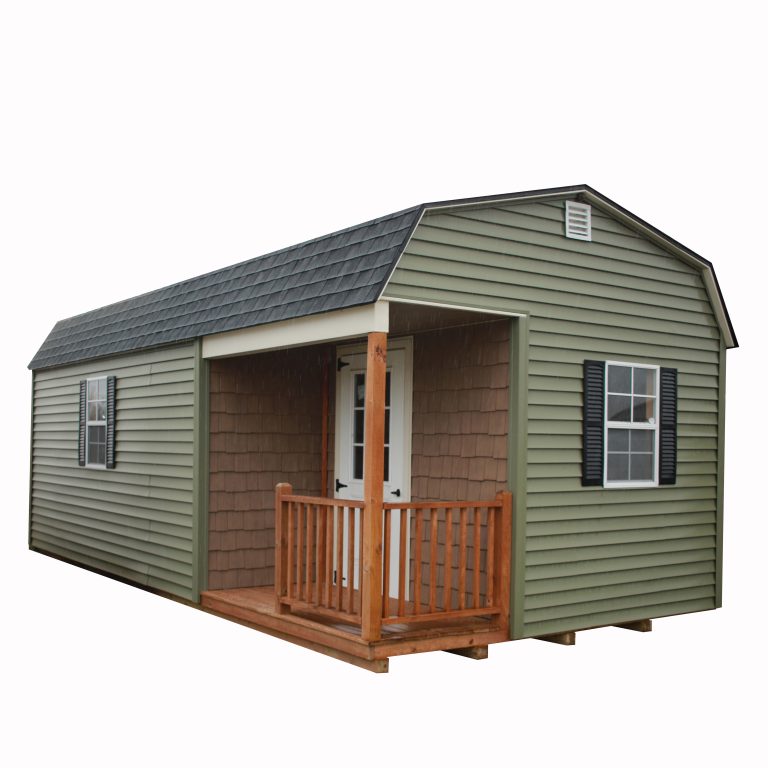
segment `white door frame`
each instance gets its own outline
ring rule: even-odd
[[[403,369],[403,387],[399,431],[390,421],[390,477],[393,465],[394,446],[391,437],[399,432],[402,440],[401,452],[402,458],[401,481],[395,489],[388,483],[384,484],[384,502],[410,501],[411,486],[412,433],[413,351],[413,340],[411,336],[388,340],[387,353],[397,351],[402,353]],[[362,481],[353,482],[351,477],[344,477],[347,487],[335,491],[335,484],[348,469],[342,466],[341,447],[343,443],[341,438],[345,425],[351,428],[343,414],[347,405],[341,402],[341,390],[337,371],[335,403],[334,464],[334,494],[335,498],[362,499]],[[398,593],[399,570],[397,564],[399,557],[399,532],[400,511],[393,509],[390,548],[390,596],[396,597]],[[336,354],[337,359],[352,355],[366,354],[367,344],[337,347]],[[348,575],[347,547],[343,546],[343,563],[335,565],[335,572],[341,574],[345,584]],[[357,589],[359,548],[356,540],[354,550],[353,573]],[[410,548],[410,541],[408,536],[404,556],[408,560]],[[356,530],[360,531],[360,514],[356,514]],[[343,537],[347,538],[347,522],[345,516]],[[390,420],[396,414],[391,401]],[[390,491],[399,489],[401,495],[395,496]],[[409,590],[407,581],[405,587],[407,600]],[[395,389],[394,385],[390,393],[394,397]],[[334,524],[334,536],[337,529]]]

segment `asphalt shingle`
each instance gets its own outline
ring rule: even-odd
[[[290,319],[371,303],[377,299],[423,208],[417,206],[294,246],[73,317],[57,323],[29,365],[34,370],[193,339],[201,336]]]

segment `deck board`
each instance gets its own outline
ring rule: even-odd
[[[366,642],[360,637],[360,627],[295,613],[277,613],[275,606],[274,587],[258,587],[203,591],[201,598],[202,608],[225,618],[243,623],[251,627],[375,671],[386,671],[386,661],[391,656],[428,651],[483,646],[508,640],[508,634],[488,620],[475,618],[448,620],[436,620],[427,625],[407,623],[384,625],[381,640]]]

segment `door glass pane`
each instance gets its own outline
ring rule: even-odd
[[[353,446],[353,476],[355,480],[363,480],[363,446]]]
[[[384,452],[384,481],[387,482],[389,481],[389,463],[390,451],[389,447],[385,447]]]
[[[356,409],[354,412],[354,427],[353,442],[361,445],[364,441],[364,409]]]
[[[391,372],[387,370],[386,377],[386,383],[385,402],[385,406],[389,407],[391,402]]]
[[[365,374],[361,373],[356,373],[354,379],[354,407],[363,407],[365,400]]]

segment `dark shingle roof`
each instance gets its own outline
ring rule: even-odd
[[[423,208],[417,206],[210,273],[58,322],[28,366],[33,370],[192,339],[201,336],[367,304],[376,301]]]
[[[728,346],[738,346],[712,264],[595,190],[584,184],[571,186],[423,204],[257,258],[68,319],[57,323],[28,367],[33,370],[173,343],[213,334],[372,303],[378,299],[423,212],[491,205],[497,203],[578,196],[666,247],[692,261],[713,280],[710,296]]]

